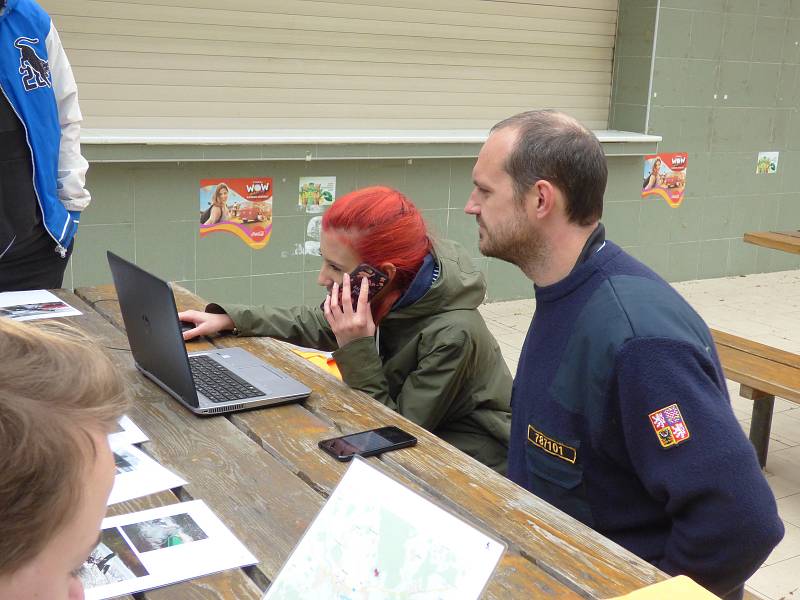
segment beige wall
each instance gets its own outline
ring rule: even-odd
[[[169,0],[169,7],[161,0],[39,0],[54,19],[75,70],[86,128],[321,129],[481,129],[512,113],[531,108],[553,107],[568,111],[596,130],[607,127],[618,0],[551,0],[545,5],[530,1],[466,0],[348,0],[344,2],[329,0]]]

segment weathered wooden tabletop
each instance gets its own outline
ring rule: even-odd
[[[187,345],[190,350],[239,345],[290,374],[312,388],[312,395],[302,403],[205,418],[195,416],[134,369],[113,286],[100,286],[56,293],[85,314],[69,319],[103,343],[128,380],[134,404],[128,414],[150,437],[143,450],[190,482],[184,488],[113,506],[112,515],[193,499],[203,499],[259,560],[255,567],[229,571],[136,596],[148,599],[259,599],[347,468],[317,448],[320,439],[386,425],[396,425],[418,437],[418,446],[369,459],[397,480],[455,514],[507,543],[508,548],[482,597],[500,600],[515,598],[610,598],[666,578],[660,571],[362,393],[353,390],[288,350],[286,345],[271,339],[224,336]],[[176,302],[180,309],[203,308],[204,302],[186,290],[175,287]]]
[[[748,243],[764,247],[783,251],[796,254],[800,254],[800,231],[794,230],[777,232],[773,231],[757,232],[749,232],[744,234],[743,240]]]

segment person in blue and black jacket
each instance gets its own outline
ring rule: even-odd
[[[34,0],[0,0],[0,142],[0,292],[5,291],[60,287],[78,225],[80,213],[91,201],[85,186],[85,175],[89,165],[80,152],[80,123],[82,118],[78,103],[76,83],[60,40],[49,16]]]
[[[516,264],[535,285],[536,311],[522,350],[512,393],[512,423],[507,474],[512,480],[670,574],[686,574],[721,597],[742,598],[744,583],[758,568],[785,534],[773,495],[759,467],[755,453],[734,416],[714,342],[704,321],[668,283],[605,237],[601,219],[607,175],[605,153],[596,137],[573,118],[553,111],[534,111],[517,115],[495,125],[473,169],[474,189],[464,210],[477,218],[480,252]]]

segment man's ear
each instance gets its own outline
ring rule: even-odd
[[[558,189],[550,182],[546,180],[538,180],[532,187],[529,195],[533,201],[533,206],[531,207],[536,219],[541,219],[546,217],[552,213],[556,207],[559,195]]]

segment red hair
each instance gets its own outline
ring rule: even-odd
[[[391,283],[391,289],[372,306],[373,319],[378,323],[407,289],[419,270],[426,255],[430,252],[432,245],[424,219],[414,204],[402,193],[389,187],[373,186],[354,191],[336,200],[323,216],[322,227],[325,231],[335,230],[342,242],[348,246],[366,263],[378,268],[385,263],[394,264],[397,273]]]

